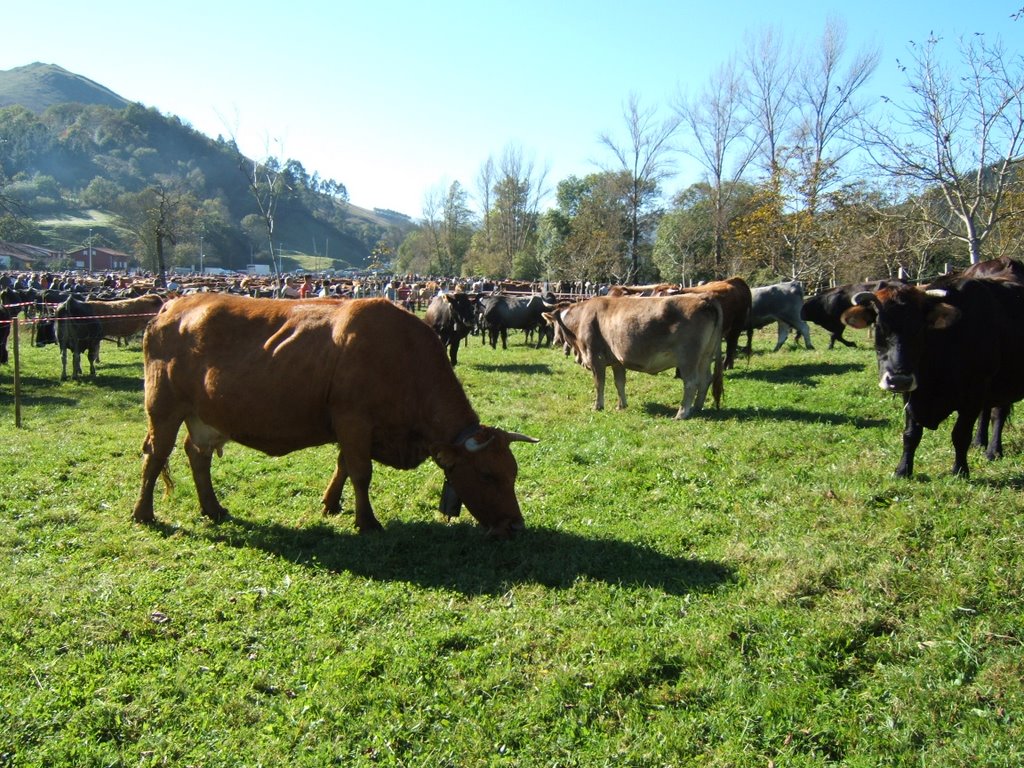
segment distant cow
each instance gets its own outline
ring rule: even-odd
[[[500,294],[482,297],[479,301],[481,328],[487,331],[491,347],[496,348],[499,334],[502,342],[503,349],[507,348],[507,329],[538,330],[545,325],[544,312],[553,309],[555,305],[552,297],[548,297],[550,301],[539,295],[520,297]],[[536,348],[540,347],[545,338],[544,333],[539,333]]]
[[[458,349],[463,340],[471,333],[474,327],[476,314],[476,299],[464,293],[443,293],[432,298],[424,316],[425,322],[433,328],[448,351],[451,364],[456,366]]]
[[[343,485],[351,477],[355,498],[355,526],[362,532],[381,528],[368,499],[373,460],[400,469],[412,469],[431,457],[445,473],[445,511],[457,510],[460,502],[494,535],[505,536],[525,528],[514,488],[518,468],[509,444],[535,439],[481,425],[434,332],[416,316],[385,299],[279,301],[209,293],[188,295],[168,302],[147,329],[143,343],[147,423],[141,492],[133,513],[135,521],[152,522],[154,484],[165,467],[183,422],[189,431],[184,443],[203,514],[217,522],[229,515],[217,499],[210,474],[212,456],[231,440],[274,456],[333,442],[339,447],[337,466],[322,499],[325,514],[339,512]]]
[[[726,343],[726,351],[724,368],[729,369],[733,367],[741,333],[747,328],[752,307],[752,291],[746,282],[738,277],[732,277],[725,280],[713,281],[689,288],[680,289],[679,294],[696,293],[711,295],[719,301],[723,311],[723,337]]]
[[[77,379],[83,375],[81,364],[81,354],[86,353],[90,368],[90,377],[95,377],[100,344],[103,338],[103,331],[100,323],[90,310],[87,302],[71,296],[54,309],[54,332],[60,350],[62,369],[61,380],[66,381],[68,377],[67,368],[67,357],[70,350],[72,357],[72,378]]]
[[[0,364],[7,364],[9,357],[8,349],[7,345],[11,330],[14,313],[10,312],[7,308],[0,304]]]
[[[54,315],[54,334],[61,351],[62,365],[62,380],[67,380],[67,352],[73,353],[72,376],[76,379],[82,375],[80,357],[83,352],[87,354],[90,366],[90,376],[95,376],[95,366],[99,358],[100,342],[105,338],[129,337],[143,330],[162,305],[163,298],[153,293],[128,299],[105,301],[84,301],[72,295],[56,308]]]
[[[592,371],[596,389],[595,410],[603,410],[606,367],[612,368],[620,409],[626,408],[625,371],[631,370],[654,374],[673,367],[683,382],[683,398],[675,418],[686,418],[703,407],[708,389],[713,383],[714,404],[719,405],[722,391],[722,310],[717,300],[706,295],[680,295],[668,297],[633,298],[597,297],[573,304],[544,315],[554,328],[554,341],[573,353],[577,362]]]
[[[1007,407],[1024,396],[1024,286],[1010,281],[953,277],[928,290],[912,286],[889,287],[854,297],[855,306],[844,312],[843,322],[857,329],[875,323],[875,343],[880,375],[879,387],[903,395],[905,416],[902,456],[894,474],[909,478],[913,471],[914,456],[925,428],[936,429],[951,413],[958,413],[951,435],[954,451],[953,474],[968,476],[967,455],[974,423],[984,408],[995,405]]]
[[[798,337],[802,336],[807,349],[814,349],[807,324],[801,317],[803,305],[803,289],[801,283],[794,281],[752,288],[752,303],[750,317],[747,327],[747,354],[751,352],[753,330],[763,327],[774,321],[778,322],[778,330],[777,343],[773,351],[777,351],[784,345],[791,327],[797,331]]]
[[[837,341],[848,347],[856,347],[855,343],[844,338],[843,333],[846,327],[842,320],[842,314],[853,305],[852,297],[862,292],[874,292],[884,287],[901,283],[902,281],[878,281],[843,285],[823,292],[806,299],[803,304],[801,318],[818,325],[831,333],[829,349],[833,349]]]

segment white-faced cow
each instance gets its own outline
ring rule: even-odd
[[[456,495],[478,521],[497,536],[506,536],[525,527],[514,487],[518,468],[509,444],[535,439],[481,425],[434,332],[414,315],[384,299],[346,300],[321,299],[285,301],[196,293],[166,303],[144,335],[145,405],[149,425],[145,441],[141,492],[134,510],[135,521],[153,521],[153,486],[166,464],[182,422],[188,429],[185,445],[203,514],[217,522],[227,516],[214,491],[210,473],[212,455],[230,440],[275,456],[330,442],[339,445],[337,468],[321,500],[326,515],[339,512],[343,483],[351,477],[355,498],[355,526],[362,532],[381,528],[368,499],[373,460],[401,469],[412,469],[431,457],[445,472],[446,496]]]
[[[804,297],[802,284],[796,281],[752,288],[751,294],[751,310],[747,330],[747,354],[750,355],[753,330],[763,327],[774,321],[778,323],[777,343],[773,351],[778,351],[783,345],[788,337],[790,328],[795,329],[804,342],[807,349],[813,349],[808,326],[801,317]]]
[[[717,300],[707,295],[680,295],[678,296],[641,298],[595,297],[548,313],[544,316],[554,328],[554,341],[573,353],[577,362],[592,371],[596,389],[595,410],[603,410],[606,369],[611,366],[618,395],[618,408],[626,408],[625,375],[626,369],[654,374],[673,367],[683,382],[683,398],[675,418],[685,418],[702,409],[709,386],[714,385],[713,396],[718,407],[722,391],[722,310]]]
[[[845,324],[862,329],[874,321],[876,353],[880,372],[879,386],[884,390],[901,394],[906,405],[902,455],[895,474],[907,478],[913,473],[914,456],[925,428],[936,429],[952,412],[958,415],[951,434],[954,451],[953,474],[968,476],[967,455],[974,423],[984,407],[1006,406],[1024,397],[1024,286],[1007,280],[953,278],[941,280],[927,289],[910,286],[890,287],[853,297],[856,305],[842,314]]]

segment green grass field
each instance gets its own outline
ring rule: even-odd
[[[490,541],[465,513],[449,525],[436,512],[442,476],[432,462],[408,473],[377,467],[371,493],[384,533],[359,537],[352,525],[350,491],[341,517],[322,519],[318,502],[336,458],[329,446],[274,459],[232,444],[214,464],[214,481],[233,519],[218,526],[201,519],[182,450],[171,457],[176,490],[156,503],[157,525],[132,524],[144,427],[140,345],[121,350],[105,341],[97,380],[60,384],[57,351],[23,346],[23,429],[15,429],[10,365],[0,378],[0,766],[872,766],[1017,766],[1024,762],[1023,440],[1015,424],[1006,432],[1007,459],[991,465],[973,451],[970,481],[951,478],[950,424],[924,437],[912,481],[891,479],[900,451],[901,403],[877,389],[874,356],[863,335],[856,350],[827,350],[825,333],[815,332],[816,351],[788,347],[772,355],[769,333],[755,338],[755,354],[727,373],[724,406],[685,422],[673,421],[682,387],[671,375],[628,374],[629,410],[594,413],[591,376],[557,351],[527,347],[516,334],[505,352],[470,342],[456,369],[483,421],[537,436],[543,442],[514,446],[521,467],[517,491],[529,531],[512,541]]]

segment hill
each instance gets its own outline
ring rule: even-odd
[[[0,72],[0,107],[20,105],[37,114],[54,105],[68,103],[105,106],[117,109],[127,107],[130,102],[107,88],[83,76],[72,73],[56,65],[36,62],[31,64]]]
[[[171,190],[182,206],[181,231],[168,263],[193,266],[202,247],[206,265],[237,269],[251,262],[270,262],[266,233],[254,194],[249,186],[254,160],[243,156],[232,141],[207,137],[176,117],[124,99],[101,85],[56,66],[37,63],[0,73],[0,134],[5,138],[0,159],[0,199],[38,226],[37,244],[68,251],[89,242],[136,254],[143,265],[150,266],[153,249],[129,218],[141,195],[155,188]],[[275,249],[285,269],[300,268],[308,255],[328,269],[369,266],[374,251],[396,250],[413,221],[386,211],[370,211],[348,204],[345,184],[306,170],[299,161],[285,158],[260,158],[259,162],[280,179],[274,219]],[[96,227],[97,212],[112,223]]]

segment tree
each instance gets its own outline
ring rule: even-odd
[[[675,114],[661,122],[657,121],[655,108],[641,108],[638,96],[631,93],[623,110],[628,136],[627,143],[618,143],[607,132],[600,135],[599,142],[611,151],[618,162],[619,169],[629,173],[630,185],[628,199],[630,228],[628,234],[629,269],[624,276],[626,282],[633,282],[642,274],[644,251],[640,246],[646,241],[650,241],[657,219],[655,208],[660,195],[660,184],[674,173],[674,167],[670,159],[671,141],[678,129],[680,118]]]
[[[530,254],[531,259],[535,253],[540,201],[548,194],[545,187],[546,169],[536,170],[533,162],[526,159],[521,148],[510,144],[504,151],[500,164],[496,170],[490,158],[485,164],[478,182],[491,181],[484,204],[482,229],[474,236],[468,259],[472,271],[497,277],[512,275],[516,262],[524,264],[524,254]]]
[[[880,54],[877,49],[866,49],[855,56],[844,71],[842,65],[846,55],[846,28],[838,19],[829,16],[817,52],[806,60],[797,78],[795,85],[800,120],[797,129],[794,155],[800,171],[799,188],[803,206],[813,215],[817,212],[819,198],[832,184],[841,180],[836,167],[856,146],[846,139],[850,129],[862,116],[864,107],[856,97],[877,68]]]
[[[440,187],[428,192],[425,197],[423,211],[423,226],[429,234],[434,255],[431,264],[431,271],[441,275],[452,276],[460,274],[463,262],[470,247],[473,235],[472,224],[472,214],[468,206],[468,194],[456,180],[445,191]]]
[[[1000,42],[989,43],[982,35],[960,40],[960,70],[955,72],[943,64],[939,55],[941,40],[933,35],[922,45],[911,44],[909,63],[902,65],[910,98],[903,102],[889,101],[890,109],[879,121],[862,123],[864,143],[877,167],[908,186],[908,207],[904,209],[909,218],[939,229],[964,244],[971,263],[981,261],[986,241],[996,233],[1000,224],[1024,216],[1019,195],[1010,194],[1022,184],[1018,170],[1024,145],[1024,57],[1007,53]],[[934,197],[924,194],[930,189],[941,191],[941,205],[933,205]]]
[[[750,136],[749,131],[753,123],[753,116],[743,106],[748,101],[743,82],[731,60],[713,74],[703,91],[693,98],[681,98],[677,105],[678,114],[695,141],[695,149],[687,151],[702,165],[708,185],[712,234],[712,278],[724,278],[732,268],[726,266],[725,245],[730,222],[729,215],[733,208],[731,195],[739,189],[738,183],[745,174],[759,146]]]
[[[627,247],[631,223],[629,197],[633,178],[627,170],[594,173],[582,179],[572,176],[558,184],[557,191],[557,206],[546,219],[546,233],[550,242],[543,259],[553,277],[596,282],[628,282],[631,268]]]
[[[195,215],[195,201],[191,196],[161,184],[155,184],[137,193],[126,193],[120,197],[117,204],[122,225],[135,236],[137,250],[146,255],[146,261],[152,265],[162,279],[166,280],[167,264],[165,245],[172,246],[190,234]]]
[[[755,37],[748,36],[743,58],[748,81],[744,91],[747,111],[750,115],[755,134],[752,142],[762,160],[762,165],[769,178],[777,177],[780,169],[784,137],[789,133],[793,109],[792,88],[795,76],[795,69],[790,57],[783,49],[783,41],[777,29],[766,27]]]

